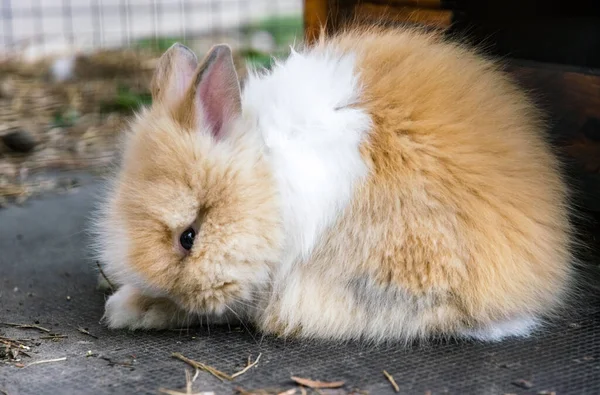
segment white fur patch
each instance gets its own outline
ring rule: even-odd
[[[172,320],[177,313],[176,311],[166,311],[160,307],[163,305],[154,305],[146,310],[142,310],[141,306],[135,305],[133,297],[137,291],[131,286],[125,285],[109,297],[106,303],[104,319],[106,320],[109,328],[115,329],[119,328],[138,329],[164,329],[169,327]]]
[[[242,105],[245,117],[255,121],[261,134],[278,182],[284,209],[288,246],[291,255],[309,256],[319,236],[345,209],[353,194],[356,182],[367,174],[367,167],[360,155],[359,148],[371,126],[371,119],[363,109],[352,105],[358,102],[360,97],[360,81],[355,69],[355,56],[351,54],[340,54],[331,49],[300,53],[294,52],[282,63],[277,63],[269,74],[261,75],[250,75],[243,92]]]
[[[96,259],[101,262],[105,273],[116,286],[127,284],[135,286],[135,288],[143,290],[145,294],[155,296],[161,296],[161,293],[154,289],[136,273],[132,270],[127,261],[127,257],[129,249],[129,236],[124,225],[121,220],[111,215],[111,205],[114,203],[106,196],[104,196],[94,214],[93,225],[90,231],[94,241],[92,247],[95,251]],[[107,189],[104,193],[108,195],[113,194],[114,185],[107,185]]]
[[[524,317],[516,319],[496,322],[488,327],[484,328],[469,330],[465,330],[463,333],[465,337],[487,342],[494,342],[502,340],[509,337],[527,337],[533,332],[538,325],[538,321],[534,318],[530,317]]]

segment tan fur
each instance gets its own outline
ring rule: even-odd
[[[123,223],[127,237],[126,264],[150,287],[168,295],[188,311],[223,312],[223,303],[233,304],[247,297],[253,289],[253,273],[267,270],[277,259],[282,238],[277,195],[269,168],[257,149],[242,138],[219,142],[189,119],[197,118],[193,113],[193,94],[186,94],[181,102],[169,103],[155,84],[154,90],[155,104],[139,115],[132,125],[123,156],[123,160],[108,209],[107,223]],[[178,248],[180,233],[195,223],[199,230],[197,236],[198,246],[187,256]],[[168,53],[157,72],[156,81],[166,84],[169,78],[171,57]],[[246,274],[249,284],[234,279],[227,273],[233,270]],[[136,296],[131,302],[147,309],[148,297]],[[206,64],[205,60],[195,71],[199,80]],[[181,117],[180,108],[187,108],[188,117]],[[189,86],[188,92],[195,90],[195,86]]]
[[[162,100],[138,117],[130,135],[108,217],[125,224],[128,241],[127,261],[149,287],[164,293],[190,312],[222,313],[224,306],[242,300],[259,309],[251,317],[264,332],[322,338],[412,339],[438,335],[462,336],[466,331],[489,328],[495,323],[527,317],[542,318],[556,310],[564,300],[571,281],[571,227],[568,217],[568,194],[558,163],[544,137],[544,125],[539,112],[495,64],[466,48],[445,41],[439,36],[414,30],[353,30],[320,41],[313,50],[355,53],[363,89],[361,102],[352,104],[367,109],[374,127],[360,148],[370,176],[358,185],[353,201],[334,226],[327,230],[307,260],[297,257],[287,281],[277,286],[251,276],[265,269],[275,279],[283,240],[280,207],[272,173],[258,146],[241,136],[220,144],[208,135],[192,130],[199,125],[190,121],[193,95],[189,93],[175,111]],[[199,224],[201,244],[187,257],[177,250],[177,236],[192,223]],[[148,310],[151,299],[135,295],[130,302]],[[242,270],[245,281],[233,280],[225,273]],[[156,75],[170,74],[167,67]]]
[[[322,281],[316,295],[300,307],[309,317],[310,305],[317,305],[321,311],[347,310],[348,314],[325,313],[320,318],[333,316],[338,322],[326,323],[299,317],[291,327],[277,316],[291,316],[281,304],[264,316],[264,327],[278,333],[300,332],[306,336],[331,336],[341,338],[364,336],[376,338],[427,336],[433,334],[460,335],[461,330],[483,328],[497,320],[508,320],[525,315],[542,316],[555,310],[565,298],[571,279],[571,228],[568,217],[568,194],[557,161],[544,137],[544,125],[537,110],[495,64],[458,45],[445,42],[438,36],[413,30],[386,30],[372,29],[345,33],[319,42],[316,50],[336,49],[357,54],[358,68],[364,87],[362,106],[367,108],[374,122],[374,129],[362,147],[363,158],[370,166],[370,178],[358,188],[353,204],[322,241],[303,272],[305,283]],[[351,283],[351,278],[368,278],[375,281],[365,292],[398,286],[414,304],[415,314],[402,311],[401,303],[386,312],[383,301],[380,312],[371,312],[357,302],[335,302],[332,295],[349,291],[336,290],[331,281]],[[404,329],[393,333],[396,314],[402,314]],[[362,320],[379,321],[372,327],[356,329]]]

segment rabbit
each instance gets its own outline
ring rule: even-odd
[[[147,330],[236,320],[252,324],[259,332],[276,336],[326,340],[405,341],[448,338],[495,342],[508,338],[532,336],[563,309],[574,285],[574,233],[571,221],[571,196],[560,162],[547,139],[544,115],[502,70],[501,65],[471,47],[416,28],[353,28],[321,37],[316,43],[292,49],[288,58],[275,61],[270,70],[251,70],[241,89],[229,45],[215,45],[201,61],[184,45],[175,44],[160,57],[151,85],[153,104],[137,113],[124,139],[122,159],[98,212],[95,245],[107,276],[119,289],[107,299],[103,319],[108,327]]]

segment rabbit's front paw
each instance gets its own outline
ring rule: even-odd
[[[131,330],[140,329],[165,329],[171,327],[177,322],[177,318],[179,311],[176,305],[172,302],[164,298],[154,298],[143,295],[134,287],[129,285],[125,285],[109,297],[106,303],[105,312],[103,319],[111,329],[126,328]]]

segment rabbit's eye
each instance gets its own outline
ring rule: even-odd
[[[192,248],[196,234],[195,230],[192,228],[188,228],[181,234],[179,239],[181,247],[185,249],[185,250],[189,250]]]

